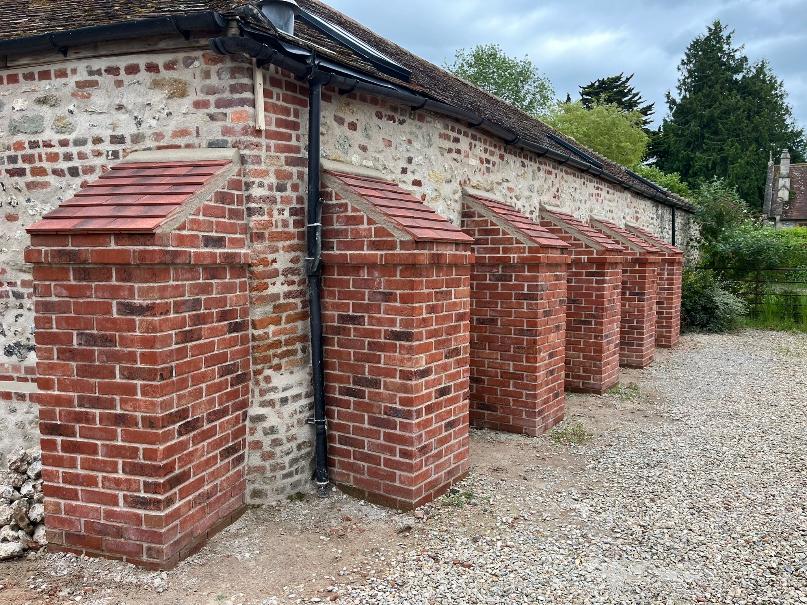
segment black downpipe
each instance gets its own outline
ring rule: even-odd
[[[677,245],[676,228],[677,230],[676,223],[676,208],[673,206],[671,206],[672,217],[671,230],[672,245],[675,246]]]
[[[306,231],[307,247],[306,267],[308,282],[311,357],[312,361],[312,382],[314,393],[314,417],[309,421],[315,427],[315,468],[314,477],[320,497],[328,495],[329,477],[327,462],[327,428],[324,387],[323,348],[323,336],[321,306],[321,257],[322,243],[320,178],[321,156],[320,133],[322,79],[314,74],[309,83],[309,107],[307,227]]]

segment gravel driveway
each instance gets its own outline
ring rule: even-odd
[[[449,495],[413,515],[393,513],[340,495],[324,501],[313,499],[252,511],[171,573],[151,574],[118,563],[42,554],[0,569],[0,602],[5,604],[77,602],[104,605],[132,604],[167,605],[181,604],[264,605],[334,601],[349,604],[624,603],[651,604],[716,603],[807,603],[807,336],[747,331],[737,336],[688,336],[674,352],[662,352],[650,370],[625,372],[621,388],[606,396],[570,396],[568,426],[580,430],[536,439],[475,431],[472,441],[473,473]],[[557,437],[591,434],[584,444],[567,444]]]
[[[527,442],[521,441],[513,465],[523,458],[525,481],[478,474],[464,487],[478,503],[492,498],[490,527],[465,523],[458,529],[452,510],[439,509],[414,549],[388,563],[391,571],[373,576],[365,586],[344,586],[341,602],[418,604],[439,603],[807,603],[807,337],[750,331],[740,336],[688,337],[680,350],[665,356],[648,371],[630,374],[640,380],[639,392],[622,388],[617,407],[632,403],[654,416],[618,420],[613,428],[601,427],[601,436],[578,453],[583,463],[579,468],[537,464]],[[591,397],[572,399],[571,411],[590,416]]]

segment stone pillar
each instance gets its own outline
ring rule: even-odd
[[[563,419],[565,412],[564,376],[565,350],[567,244],[513,209],[481,192],[466,192],[463,203],[462,227],[464,232],[475,239],[473,249],[475,259],[471,280],[471,359],[470,402],[471,424],[477,427],[531,435],[540,435]]]
[[[249,402],[250,358],[246,236],[242,188],[236,156],[220,161],[202,161],[213,153],[200,153],[202,160],[178,162],[164,159],[188,156],[177,151],[144,155],[150,162],[124,162],[28,229],[33,237],[25,259],[34,265],[38,393],[48,549],[124,559],[151,568],[169,568],[200,546],[207,537],[239,514],[244,506],[245,419]]]
[[[323,310],[326,396],[329,421],[329,462],[332,480],[347,491],[374,502],[401,509],[411,509],[435,499],[468,472],[468,406],[471,239],[405,191],[379,177],[338,173],[325,174],[323,222]]]
[[[622,251],[620,246],[572,216],[561,212],[543,209],[540,214],[542,226],[569,245],[571,260],[567,276],[566,339],[566,390],[580,392],[603,393],[619,382],[620,307],[621,303]]]

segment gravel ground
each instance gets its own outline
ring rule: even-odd
[[[478,431],[472,437],[473,473],[450,494],[413,514],[397,514],[340,495],[323,501],[313,499],[252,511],[171,573],[147,573],[119,563],[43,553],[0,568],[0,604],[81,602],[95,605],[178,604],[265,605],[335,601],[350,604],[435,605],[439,604],[604,603],[669,604],[700,603],[807,604],[807,336],[748,331],[736,336],[688,336],[674,352],[662,352],[650,370],[625,372],[621,388],[606,396],[570,396],[568,427],[583,429],[562,433],[591,438],[580,444],[562,443],[558,435],[535,439]]]
[[[639,391],[622,389],[623,398],[642,398],[642,392],[650,391],[658,421],[620,422],[615,430],[581,449],[585,463],[570,483],[562,467],[534,465],[524,471],[531,479],[520,482],[478,474],[462,487],[474,501],[487,502],[479,518],[490,515],[491,526],[468,532],[457,531],[452,510],[437,510],[415,548],[389,562],[389,572],[373,576],[366,584],[339,587],[343,602],[368,604],[495,603],[807,603],[807,337],[749,331],[741,336],[690,337],[676,353],[665,356],[642,376]]]

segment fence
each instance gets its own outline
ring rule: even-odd
[[[749,325],[760,327],[793,328],[807,330],[807,266],[798,268],[784,268],[760,271],[738,280],[725,280],[726,287],[746,302],[749,308]]]

